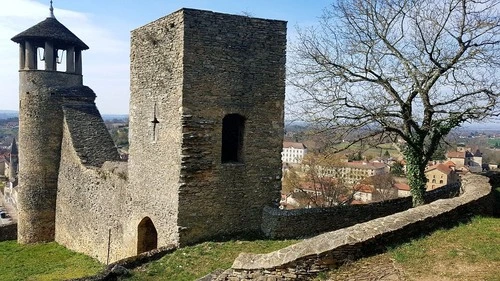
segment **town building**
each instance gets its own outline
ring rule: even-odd
[[[282,156],[282,162],[288,164],[300,164],[302,161],[307,152],[307,148],[303,143],[291,142],[283,142],[283,149],[281,154]]]
[[[406,197],[411,196],[410,187],[408,184],[404,183],[395,183],[394,186],[397,190],[397,196],[400,197]]]
[[[450,184],[454,183],[459,181],[459,177],[457,173],[453,162],[450,161],[445,163],[440,163],[436,165],[431,166],[426,169],[425,174],[427,178],[426,190],[428,191]]]
[[[465,167],[472,172],[482,172],[482,163],[483,165],[482,159],[483,153],[477,148],[465,147],[459,146],[456,151],[451,151],[447,152],[446,156],[448,161],[455,163],[457,169]]]
[[[335,166],[324,168],[322,168],[322,173],[325,175],[337,178],[342,179],[344,183],[349,184],[354,184],[359,182],[366,178],[373,176],[380,175],[388,172],[388,167],[386,164],[377,162],[354,161],[352,162],[340,162]]]

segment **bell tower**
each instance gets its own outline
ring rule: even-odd
[[[54,241],[55,227],[56,199],[59,168],[61,156],[61,148],[63,121],[62,103],[64,90],[82,86],[82,51],[90,48],[55,18],[51,0],[50,3],[50,16],[43,21],[13,37],[13,41],[19,44],[19,79],[20,99],[19,120],[20,124],[19,135],[19,150],[18,243],[32,243]]]

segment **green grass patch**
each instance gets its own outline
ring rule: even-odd
[[[216,242],[208,242],[188,247],[182,248],[160,259],[134,271],[132,276],[128,280],[154,280],[191,281],[204,276],[218,269],[225,269],[230,268],[236,257],[242,252],[253,253],[268,253],[288,246],[297,242],[293,240],[277,241],[269,241],[260,240],[256,241],[231,241],[222,243]]]
[[[435,278],[460,278],[458,280],[488,280],[489,276],[500,276],[500,218],[476,217],[471,222],[448,230],[439,230],[427,237],[415,240],[390,250],[389,253],[395,261],[401,264],[409,276],[438,276]],[[468,274],[472,274],[475,272],[482,275],[469,276]]]
[[[63,280],[87,276],[95,274],[104,269],[105,266],[97,261],[87,256],[73,252],[55,243],[51,243],[27,245],[21,245],[13,241],[0,242],[0,280],[4,281],[23,280],[43,281],[48,280]]]

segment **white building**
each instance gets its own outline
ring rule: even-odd
[[[349,184],[353,184],[357,183],[366,178],[386,173],[388,172],[387,170],[388,166],[384,163],[372,162],[357,161],[353,162],[346,162],[340,163],[335,167],[330,167],[322,169],[322,174],[324,175],[342,179],[345,183]]]
[[[307,148],[303,143],[289,142],[283,142],[282,161],[284,163],[298,164],[302,162],[303,157],[305,156],[307,152]]]

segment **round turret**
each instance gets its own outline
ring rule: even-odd
[[[12,38],[20,47],[20,65],[19,76],[20,100],[19,119],[20,123],[19,136],[19,158],[18,229],[18,242],[23,243],[34,243],[54,240],[57,186],[61,153],[61,148],[63,129],[63,112],[62,107],[65,89],[83,86],[81,50],[89,49],[87,45],[57,20],[54,16],[51,3],[50,17]],[[66,61],[66,71],[57,71],[57,65],[63,62],[64,52]],[[44,61],[44,67],[39,67],[38,61]]]

